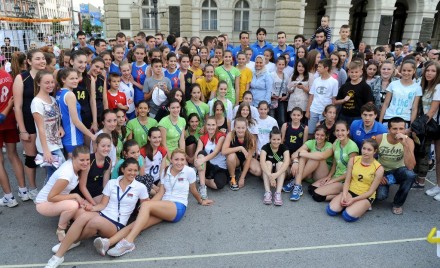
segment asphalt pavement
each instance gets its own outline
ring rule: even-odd
[[[440,267],[440,259],[436,254],[436,246],[427,242],[426,237],[431,228],[436,226],[440,228],[440,203],[427,196],[420,190],[412,190],[404,206],[404,215],[395,215],[391,214],[392,200],[397,187],[393,185],[389,200],[373,203],[373,210],[368,212],[357,223],[347,223],[340,217],[328,217],[325,211],[326,203],[317,203],[305,192],[299,202],[288,201],[289,194],[283,193],[284,206],[280,207],[267,206],[262,203],[264,190],[261,178],[248,177],[246,187],[236,192],[226,189],[215,191],[208,190],[209,198],[216,201],[212,207],[200,207],[191,195],[185,217],[178,223],[162,223],[143,232],[135,242],[136,250],[120,258],[102,257],[97,254],[90,239],[66,254],[64,267],[251,267],[434,267]],[[32,201],[24,202],[19,201],[19,206],[14,208],[0,207],[0,267],[43,267],[52,255],[51,249],[57,242],[55,231],[58,219],[45,217],[38,214]],[[13,173],[6,157],[5,164],[16,195],[17,185]],[[40,186],[44,179],[44,170],[40,168],[37,173],[38,183]],[[428,178],[432,182],[436,181],[434,172],[430,172]],[[427,188],[432,186],[431,182],[426,182]],[[21,152],[21,145],[17,151]]]

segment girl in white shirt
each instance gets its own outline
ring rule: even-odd
[[[98,237],[94,242],[96,250],[102,255],[107,254],[114,257],[121,256],[134,250],[135,246],[133,242],[140,232],[150,227],[163,221],[174,222],[179,222],[184,215],[188,201],[188,194],[190,190],[200,205],[213,205],[213,201],[208,199],[202,200],[196,188],[196,178],[195,171],[191,168],[185,165],[186,159],[185,152],[181,149],[175,149],[171,155],[171,165],[165,170],[165,174],[161,179],[161,183],[159,191],[152,199],[152,201],[142,203],[136,221],[125,228],[109,239]],[[108,248],[117,242],[116,246],[108,251]]]
[[[46,267],[58,267],[64,260],[64,254],[69,250],[79,245],[80,241],[93,236],[98,233],[106,237],[110,237],[115,234],[127,224],[129,218],[135,207],[138,200],[142,202],[149,198],[148,191],[145,185],[135,180],[139,170],[139,165],[136,159],[132,158],[128,158],[124,162],[121,167],[123,175],[116,180],[110,180],[105,187],[103,191],[103,197],[100,204],[93,206],[89,203],[83,207],[88,212],[81,215],[71,226],[64,240],[59,244],[53,247],[52,250],[55,254],[49,261]]]

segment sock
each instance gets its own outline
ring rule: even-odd
[[[20,193],[26,193],[28,191],[27,187],[21,188],[22,187],[17,188],[19,189]]]
[[[12,192],[8,194],[4,194],[4,197],[6,197],[6,199],[12,199],[14,197],[12,193]]]

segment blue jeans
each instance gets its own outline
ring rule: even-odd
[[[324,119],[324,117],[323,115],[318,113],[310,112],[310,117],[308,123],[308,131],[309,135],[315,132],[316,127],[317,123]]]
[[[46,166],[45,168],[47,173],[46,180],[45,178],[44,185],[48,182],[48,181],[52,174],[58,169],[53,166]],[[63,153],[62,149],[57,149],[59,150],[51,151],[52,155],[58,156],[60,160],[60,165],[66,161]]]
[[[281,129],[281,127],[286,121],[286,116],[287,102],[283,101],[284,102],[280,101],[278,103],[278,107],[274,109],[270,109],[269,114],[269,115],[277,120],[278,125]]]
[[[399,188],[395,195],[393,202],[393,206],[397,207],[401,207],[404,203],[413,184],[416,179],[417,175],[411,170],[409,170],[405,167],[401,167],[384,173],[386,174],[384,175],[393,174],[396,180],[396,184],[399,184]],[[388,198],[389,192],[389,185],[379,185],[379,186],[376,192],[376,200],[384,200]]]

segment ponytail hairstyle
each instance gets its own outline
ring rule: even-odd
[[[108,139],[108,140],[112,141],[112,137],[107,133],[100,133],[96,138],[95,143],[98,144],[104,139]]]
[[[140,169],[140,168],[139,164],[137,160],[133,158],[127,158],[121,165],[119,168],[118,173],[119,177],[120,176],[124,175],[122,171],[122,169],[124,169],[128,167],[128,165],[133,164],[137,165],[138,169]]]
[[[115,110],[105,109],[102,113],[101,119],[102,117],[102,122],[99,123],[102,123],[102,129],[104,124],[105,123],[103,123],[105,119],[107,114],[115,114],[116,117],[116,112]],[[114,129],[111,133],[112,142],[115,147],[117,147],[118,141],[118,132],[115,130]]]
[[[153,161],[153,156],[154,158],[153,152],[154,150],[152,145],[151,142],[150,138],[151,138],[153,133],[156,132],[157,132],[161,133],[159,128],[157,127],[153,127],[149,129],[148,134],[148,139],[146,145],[144,145],[144,146],[146,153],[146,157],[151,161]]]
[[[59,71],[58,71],[56,80],[60,88],[63,88],[64,86],[63,80],[67,78],[71,73],[77,73],[77,71],[70,67],[65,67],[67,68],[62,69]]]
[[[271,131],[269,135],[270,139],[272,138],[272,135],[281,135],[281,133],[280,129],[276,126],[274,126]]]
[[[90,94],[91,83],[91,79],[87,72],[87,67],[81,75],[82,77],[82,81],[85,85],[85,87],[89,94]],[[77,58],[81,56],[87,56],[86,52],[84,50],[78,49],[80,50],[76,50],[71,53],[70,62],[74,61]],[[71,65],[70,63],[71,67],[73,67],[72,63]]]
[[[34,79],[34,96],[36,96],[40,91],[41,84],[40,86],[40,84],[42,79],[45,75],[49,75],[53,77],[53,74],[48,71],[44,69],[45,70],[42,70],[38,71]]]
[[[124,140],[127,134],[126,126],[124,125],[122,126],[121,127],[121,133],[124,138]],[[115,108],[113,111],[117,114],[118,112],[122,112],[124,113],[124,117],[126,113],[125,110],[123,110],[119,108]],[[117,134],[117,131],[116,132]]]
[[[121,152],[120,159],[125,159],[124,153],[128,153],[129,149],[134,146],[139,146],[137,142],[133,139],[129,140],[128,140],[124,142],[122,151]]]
[[[246,128],[244,138],[244,145],[243,147],[248,151],[255,149],[256,146],[254,136],[249,132],[248,128]],[[246,119],[242,117],[239,117],[235,119],[235,126],[236,126],[238,122],[244,122],[246,125],[247,127],[247,119]],[[231,135],[234,142],[236,138],[237,140],[238,138],[235,130],[234,128],[231,132]]]
[[[328,130],[322,125],[320,125],[315,128],[315,133],[319,131],[323,131],[325,135],[325,141],[328,141],[329,135]]]
[[[217,138],[218,133],[220,133],[220,131],[217,126],[215,129],[215,132],[212,138],[210,138],[211,143],[212,142],[215,142],[216,136]],[[216,119],[215,116],[209,116],[207,117],[205,122],[206,122],[207,124],[208,120],[213,120],[216,124],[217,125]],[[209,138],[209,135],[208,136]]]
[[[15,79],[16,76],[20,74],[22,70],[26,69],[26,54],[22,52],[18,51],[17,51],[13,53],[11,59],[11,74],[13,79]]]

